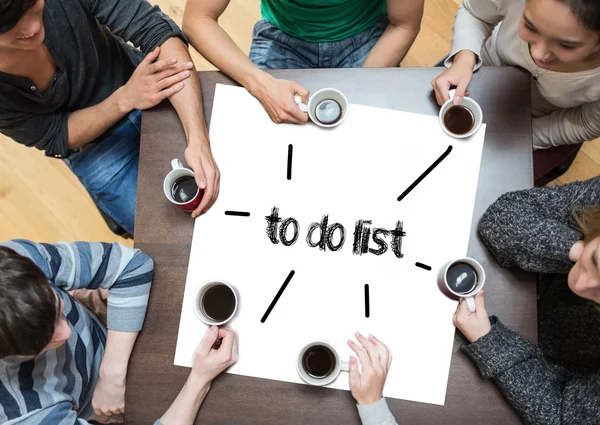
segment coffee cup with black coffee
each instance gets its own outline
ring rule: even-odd
[[[299,352],[296,365],[297,371],[302,380],[309,384],[317,386],[324,386],[334,382],[342,371],[349,372],[349,363],[341,360],[335,349],[328,343],[324,341],[312,341],[304,346]]]
[[[204,323],[210,326],[222,326],[229,322],[235,315],[238,309],[239,301],[239,297],[235,288],[228,283],[220,280],[211,280],[203,285],[199,288],[194,299],[194,310],[198,318]]]
[[[455,105],[453,100],[454,96],[454,90],[450,90],[450,99],[443,104],[439,113],[439,123],[444,132],[450,136],[456,138],[468,138],[477,132],[481,126],[483,121],[483,114],[480,106],[476,101],[469,97],[464,97],[459,105]]]
[[[195,177],[194,173],[191,169],[183,167],[182,163],[177,159],[171,160],[172,169],[167,175],[164,180],[163,189],[165,195],[169,201],[177,206],[181,209],[187,212],[194,211],[200,204],[204,190],[199,189],[195,181]]]
[[[476,310],[474,298],[477,293],[481,291],[485,283],[486,278],[484,269],[479,262],[474,259],[467,257],[463,257],[446,263],[441,269],[438,278],[438,284],[441,290],[447,295],[453,298],[464,298],[470,311],[475,312]]]
[[[308,104],[303,104],[300,96],[296,94],[294,97],[295,101],[299,106],[301,110],[308,113],[310,119],[317,125],[324,128],[330,128],[340,125],[346,117],[348,109],[348,100],[342,92],[333,88],[325,88],[317,91],[310,96]]]

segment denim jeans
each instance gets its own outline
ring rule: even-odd
[[[84,147],[64,160],[67,165],[79,179],[87,190],[98,207],[128,232],[133,233],[134,228],[140,140],[141,116],[141,111],[134,110],[105,134],[102,138]]]
[[[389,22],[388,17],[383,17],[372,27],[360,33],[348,38],[333,42],[324,42],[320,43],[310,42],[285,34],[268,21],[263,19],[256,23],[253,32],[253,39],[249,57],[256,66],[262,69],[299,69],[322,68],[357,68],[362,66],[370,51],[383,33]]]

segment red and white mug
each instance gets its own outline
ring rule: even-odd
[[[172,193],[173,185],[180,179],[187,176],[195,179],[195,175],[192,170],[183,166],[179,159],[174,159],[171,161],[172,169],[167,175],[164,180],[163,187],[164,193],[168,200],[184,211],[188,212],[192,212],[200,205],[203,194],[203,190],[198,188],[197,192],[191,199],[184,202],[179,202],[175,200]]]

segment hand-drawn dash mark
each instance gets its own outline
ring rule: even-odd
[[[402,201],[421,181],[432,171],[449,155],[453,147],[450,145],[444,153],[424,172],[398,197],[397,201]]]
[[[365,307],[365,317],[368,318],[370,317],[370,309],[369,290],[369,285],[365,283],[364,287]]]
[[[294,275],[296,271],[292,270],[291,270],[286,279],[279,290],[261,319],[261,323],[264,323],[267,319],[276,304],[286,288],[288,284]]]
[[[429,271],[432,269],[431,266],[418,262],[417,263],[416,261],[415,266],[426,270]]]
[[[291,180],[292,176],[292,167],[293,149],[293,145],[289,143],[288,148],[287,168],[287,180]]]
[[[250,213],[248,212],[236,211],[225,211],[225,215],[232,216],[250,217]]]

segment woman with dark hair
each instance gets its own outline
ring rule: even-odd
[[[440,104],[449,99],[448,91],[453,86],[457,86],[454,102],[460,104],[475,71],[481,66],[519,66],[531,74],[533,142],[534,149],[545,149],[560,145],[577,144],[600,137],[600,0],[464,0],[456,16],[451,52],[444,64],[449,68],[432,82],[437,99]]]
[[[485,213],[479,225],[480,236],[502,267],[518,267],[527,271],[540,273],[538,303],[538,346],[503,325],[498,318],[487,314],[482,293],[476,296],[476,313],[470,313],[465,302],[461,302],[454,317],[454,323],[470,342],[462,347],[469,354],[485,377],[493,378],[504,394],[528,424],[545,425],[563,424],[600,425],[600,176],[589,180],[551,188],[538,188],[508,193],[499,198]]]
[[[187,163],[195,172],[198,185],[205,190],[202,203],[193,215],[210,206],[218,191],[219,174],[211,153],[202,108],[200,86],[187,49],[186,38],[176,24],[156,7],[143,0],[0,0],[0,132],[22,144],[43,150],[47,156],[63,159],[84,185],[100,209],[131,233],[134,227],[141,117],[141,111],[169,98],[177,111],[185,130],[188,143],[185,155]]]

